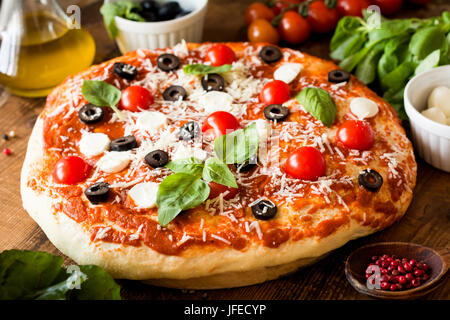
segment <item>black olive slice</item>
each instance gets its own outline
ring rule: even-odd
[[[377,192],[381,187],[383,183],[383,179],[381,175],[376,171],[372,169],[365,169],[359,173],[358,180],[359,184],[369,191],[373,192]]]
[[[278,48],[274,46],[264,46],[260,51],[259,53],[260,57],[264,62],[269,63],[275,62],[280,60],[282,58],[282,54],[279,48]]]
[[[240,173],[247,172],[251,170],[256,167],[257,163],[257,155],[255,155],[251,157],[245,162],[240,164],[234,164],[235,167],[237,172]]]
[[[86,124],[92,124],[100,122],[103,118],[104,117],[104,113],[102,108],[94,105],[92,104],[87,104],[80,108],[78,114],[80,121]]]
[[[110,144],[110,150],[113,151],[127,151],[137,147],[137,142],[135,137],[131,135],[129,136],[125,136],[112,141]]]
[[[178,135],[180,140],[183,140],[187,141],[192,140],[199,134],[200,130],[199,124],[193,121],[191,121],[184,124],[180,127],[179,135]]]
[[[207,91],[223,91],[225,85],[225,81],[223,77],[221,75],[214,73],[210,74],[207,74],[202,77],[201,82],[203,88]]]
[[[104,202],[106,202],[108,198],[110,190],[110,187],[108,183],[104,182],[97,182],[99,183],[95,183],[87,188],[84,192],[89,201],[93,204],[98,204]]]
[[[187,95],[186,90],[181,86],[174,85],[169,87],[163,92],[163,96],[164,100],[169,101],[179,101],[181,96],[181,100],[185,100],[185,99]]]
[[[160,55],[157,59],[157,65],[161,70],[166,71],[171,71],[176,69],[179,67],[180,63],[179,59],[174,55],[172,54],[166,54],[168,53]]]
[[[345,82],[349,81],[350,77],[350,73],[347,72],[343,70],[333,70],[328,73],[328,81],[334,83],[338,83]]]
[[[154,150],[146,155],[144,159],[146,163],[150,166],[154,168],[163,167],[169,162],[169,156],[165,151],[161,150]]]
[[[274,120],[278,121],[282,121],[286,119],[287,118],[289,114],[289,110],[288,108],[278,104],[273,104],[266,106],[264,109],[264,115],[266,119],[274,121]]]
[[[277,209],[276,205],[272,202],[268,200],[265,200],[261,199],[255,203],[251,206],[252,212],[256,219],[263,220],[268,220],[272,218],[276,215],[277,211]]]
[[[137,76],[137,72],[138,72],[136,67],[132,65],[123,63],[124,62],[115,62],[113,66],[113,72],[119,76],[120,77],[128,80],[132,80]]]

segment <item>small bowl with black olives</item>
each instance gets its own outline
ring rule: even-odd
[[[111,37],[115,38],[117,45],[122,53],[139,49],[154,49],[172,46],[184,40],[188,42],[201,42],[203,30],[204,20],[206,13],[208,0],[180,0],[176,1],[158,0],[127,0],[124,5],[124,1],[110,0],[106,0],[101,10],[106,27]]]

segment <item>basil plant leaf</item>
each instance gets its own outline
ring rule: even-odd
[[[119,1],[117,2],[105,2],[100,9],[100,13],[102,14],[104,23],[110,37],[113,39],[117,37],[118,31],[115,21],[115,16],[122,17],[131,20],[143,22],[146,20],[133,10],[140,11],[141,7],[137,2],[131,1]]]
[[[197,176],[202,176],[203,170],[204,168],[203,161],[194,157],[190,157],[190,158],[174,160],[169,162],[166,166],[168,168],[177,173],[186,173],[191,174]]]
[[[81,300],[121,300],[120,291],[120,286],[115,282],[114,278],[101,268],[97,266],[93,265],[81,265],[79,267],[81,272],[87,276],[87,279],[82,282],[80,290],[73,289],[70,294],[72,299]]]
[[[365,85],[372,83],[376,78],[377,68],[377,64],[382,53],[383,49],[376,47],[370,51],[357,67],[355,72],[355,76],[361,80]]]
[[[112,108],[116,112],[121,119],[122,117],[121,113],[117,107],[118,102],[120,101],[121,95],[121,91],[114,86],[104,81],[92,80],[84,80],[82,87],[82,94],[87,101],[97,106],[108,106]]]
[[[432,52],[436,50],[441,48],[446,40],[445,34],[440,26],[433,26],[420,29],[413,35],[410,42],[409,47],[410,52],[420,60],[422,60],[428,56]]]
[[[441,51],[438,49],[429,54],[418,66],[415,71],[415,75],[419,74],[426,71],[438,66],[439,64],[440,59],[441,55]]]
[[[161,183],[158,189],[157,196],[158,216],[158,220],[161,226],[165,226],[177,216],[182,211],[196,207],[202,203],[208,198],[210,191],[209,185],[197,176],[186,173],[176,173],[166,177]]]
[[[206,159],[205,166],[203,172],[203,179],[207,182],[215,182],[219,184],[234,188],[238,188],[235,178],[233,174],[226,164],[219,159],[214,157]]]
[[[259,140],[255,122],[243,129],[236,130],[229,134],[223,135],[215,139],[214,144],[214,151],[217,157],[226,164],[243,163],[258,152]]]
[[[190,64],[183,67],[184,74],[201,75],[213,73],[223,73],[227,72],[232,69],[232,65],[230,64],[225,64],[221,66],[213,66],[202,64]]]
[[[34,299],[39,300],[67,300],[67,293],[71,290],[76,289],[76,286],[80,286],[78,289],[81,289],[81,284],[87,279],[87,275],[81,272],[77,266],[68,278],[54,285],[44,289],[37,292]]]
[[[328,92],[320,88],[309,87],[302,90],[297,94],[296,99],[312,116],[323,123],[328,127],[331,127],[332,123],[333,123],[337,113],[337,109],[335,103],[331,97]]]

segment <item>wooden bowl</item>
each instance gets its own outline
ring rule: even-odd
[[[420,245],[411,243],[397,242],[386,242],[382,243],[377,243],[364,246],[352,252],[346,262],[345,270],[346,276],[351,285],[359,292],[369,296],[381,299],[416,299],[429,293],[434,290],[442,283],[441,279],[445,277],[450,264],[450,248],[446,248],[437,250]],[[373,256],[379,256],[384,254],[391,255],[395,255],[402,258],[416,259],[418,261],[423,261],[430,266],[431,270],[430,278],[418,287],[400,291],[387,291],[379,289],[370,289],[366,286],[365,271]]]

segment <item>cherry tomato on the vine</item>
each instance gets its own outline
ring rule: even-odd
[[[367,7],[371,5],[369,0],[338,0],[337,4],[337,8],[341,16],[357,16],[362,17],[362,10],[367,8]]]
[[[345,147],[362,151],[371,149],[374,144],[375,140],[375,134],[369,123],[365,121],[357,120],[347,120],[337,129],[336,136],[337,140],[341,142]]]
[[[377,6],[380,7],[381,13],[384,15],[390,15],[396,12],[401,8],[403,1],[404,0],[372,0],[372,3]]]
[[[281,18],[278,28],[281,38],[287,42],[293,44],[298,44],[303,42],[308,39],[311,32],[311,28],[309,24],[306,19],[296,12],[292,11],[288,11],[283,14],[282,20]]]
[[[202,128],[202,132],[211,138],[216,138],[222,135],[231,133],[233,131],[237,130],[240,126],[239,121],[230,113],[223,111],[216,111],[208,116],[204,121]]]
[[[339,13],[336,7],[331,9],[327,7],[323,0],[317,0],[309,4],[307,21],[309,22],[311,26],[313,31],[317,33],[327,33],[333,31],[337,24],[339,20]]]
[[[254,2],[248,7],[247,8],[245,12],[245,21],[246,25],[249,25],[254,21],[258,19],[264,19],[270,22],[275,16],[273,11],[267,6],[264,4],[260,2]]]
[[[87,163],[81,158],[77,156],[68,156],[59,160],[55,165],[52,174],[54,181],[58,183],[65,184],[76,184],[85,180],[88,176],[91,166]]]
[[[275,16],[280,14],[283,10],[288,8],[292,5],[298,4],[305,1],[306,0],[279,0],[281,1],[277,1],[272,8],[272,10],[275,15]],[[294,10],[295,10],[295,8],[291,9]]]
[[[208,184],[210,188],[210,193],[208,199],[213,199],[226,192],[228,193],[222,197],[224,198],[222,199],[228,200],[233,198],[238,194],[239,190],[239,188],[234,188],[223,185],[213,182],[209,182]]]
[[[247,35],[250,42],[265,42],[273,44],[278,44],[280,37],[276,29],[272,25],[271,23],[266,20],[262,19],[257,19],[252,22],[249,27],[247,31]]]
[[[297,149],[291,153],[286,162],[285,166],[285,170],[287,174],[295,178],[304,180],[315,181],[320,177],[326,175],[326,162],[324,157],[321,152],[317,149],[313,147],[308,146],[304,146]]]
[[[237,60],[236,54],[234,52],[231,48],[223,44],[213,44],[207,51],[205,57],[205,61],[209,62],[213,66],[220,66],[226,64],[230,64]]]
[[[145,88],[141,86],[130,86],[122,91],[121,99],[120,100],[119,109],[126,110],[134,112],[141,110],[145,110],[149,108],[151,104],[153,104],[154,100],[153,96],[150,91]]]
[[[260,93],[260,101],[266,105],[275,104],[281,104],[290,99],[290,89],[288,85],[284,82],[280,80],[272,80],[264,85]]]

